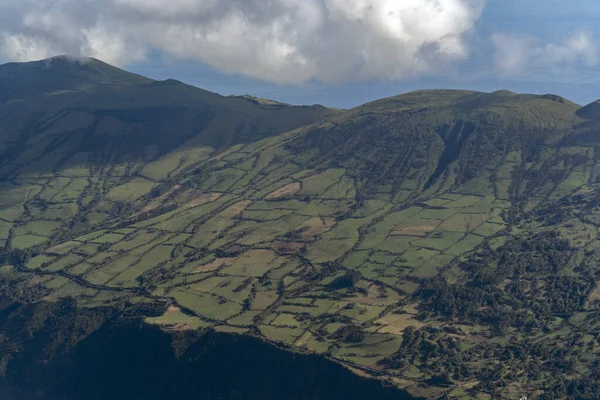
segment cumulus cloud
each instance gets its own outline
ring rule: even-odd
[[[197,60],[229,73],[235,73],[279,83],[301,83],[313,80],[335,82],[351,79],[400,79],[434,71],[452,62],[465,59],[469,52],[467,39],[481,15],[484,0],[168,0],[0,0],[0,56],[6,59],[27,61],[58,53],[96,57],[121,66],[145,58],[150,51],[157,50],[172,57]]]
[[[575,32],[561,43],[541,43],[533,37],[501,33],[496,33],[492,38],[495,51],[494,59],[496,68],[500,73],[510,76],[527,74],[538,69],[552,69],[568,67],[580,64],[588,66],[594,66],[598,64],[598,48],[592,37],[586,32]]]
[[[43,59],[56,54],[53,45],[44,39],[44,38],[19,34],[5,34],[0,35],[0,43],[2,46],[2,52],[5,58],[12,60],[30,60]]]

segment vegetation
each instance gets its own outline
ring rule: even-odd
[[[332,111],[319,106],[297,107],[245,96],[226,98],[172,81],[154,82],[96,62],[75,65],[56,61],[42,73],[54,76],[57,88],[51,99],[29,80],[5,93],[0,112],[0,186],[0,238],[3,244],[0,278],[9,311],[11,302],[27,302],[44,307],[65,307],[101,316],[102,322],[84,324],[70,340],[78,343],[100,328],[110,312],[133,313],[175,335],[206,329],[253,336],[289,350],[323,355],[364,376],[377,377],[416,396],[431,398],[593,398],[600,357],[600,301],[597,230],[600,223],[600,191],[597,162],[599,121],[594,104],[583,108],[555,96],[519,95],[507,92],[422,91],[382,100],[347,111]],[[2,366],[5,375],[15,368],[11,357],[24,346],[8,328],[0,328],[8,339]],[[0,81],[16,74],[44,79],[36,64],[0,66]],[[73,93],[73,78],[87,90]]]

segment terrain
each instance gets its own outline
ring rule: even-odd
[[[72,60],[60,57],[38,63],[0,65],[0,217],[2,310],[0,314],[0,370],[13,386],[26,385],[21,356],[25,350],[40,366],[64,357],[115,321],[135,317],[170,334],[175,339],[197,332],[250,336],[290,352],[322,356],[364,377],[375,378],[418,397],[467,399],[514,398],[595,398],[600,375],[600,272],[598,268],[600,106],[598,102],[582,107],[556,95],[526,95],[509,92],[419,91],[373,102],[350,110],[334,110],[319,106],[298,107],[248,96],[224,97],[173,81],[158,82],[122,71],[96,60]],[[67,303],[72,317],[56,320],[53,314]],[[95,317],[78,319],[81,311]]]

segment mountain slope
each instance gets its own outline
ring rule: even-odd
[[[212,154],[236,143],[245,143],[281,133],[318,120],[332,112],[321,106],[305,107],[259,105],[240,99],[224,97],[174,81],[158,82],[129,73],[95,60],[76,60],[60,57],[40,62],[0,65],[0,96],[5,100],[0,106],[0,187],[5,194],[0,202],[4,210],[1,214],[0,241],[8,238],[10,225],[29,213],[40,213],[48,221],[49,230],[37,231],[43,236],[30,235],[31,243],[39,242],[52,233],[69,227],[70,218],[102,219],[102,211],[89,218],[82,209],[101,200],[110,188],[135,177],[142,187],[149,187],[156,181],[208,159]]]
[[[228,98],[183,84],[173,80],[159,82],[126,72],[93,59],[72,60],[63,56],[38,62],[19,64],[7,64],[0,66],[0,96],[2,100],[0,138],[6,145],[27,139],[46,139],[58,131],[64,135],[79,133],[84,130],[94,130],[89,135],[101,136],[111,141],[110,135],[129,136],[141,132],[135,139],[139,151],[145,151],[144,146],[156,146],[155,152],[164,153],[176,146],[185,144],[189,139],[196,139],[196,144],[226,146],[241,141],[250,141],[289,130],[318,119],[330,112],[323,107],[296,107],[290,106],[270,107],[252,103],[241,98]],[[135,153],[132,149],[124,148],[120,152]],[[160,139],[165,136],[170,137],[171,143]]]
[[[248,98],[225,98],[174,82],[133,83],[125,92],[101,85],[75,100],[111,128],[86,129],[37,128],[17,158],[6,155],[2,169],[5,185],[0,216],[5,235],[3,279],[5,294],[19,301],[56,301],[71,296],[83,308],[113,307],[146,316],[146,321],[175,333],[200,328],[251,335],[294,351],[321,354],[365,376],[379,377],[418,396],[466,398],[562,398],[593,398],[589,376],[596,376],[600,333],[597,280],[598,150],[600,143],[593,105],[582,107],[557,96],[521,95],[509,92],[421,91],[369,103],[355,109],[337,112],[318,107],[300,108]],[[188,116],[209,108],[212,116],[208,125],[189,129],[184,141],[166,134],[194,121]],[[68,152],[34,148],[46,136],[55,136],[53,148],[68,146]],[[7,335],[4,364],[10,369],[10,350],[25,345]],[[4,104],[13,115],[41,99]],[[139,311],[148,303],[160,307],[160,313]],[[89,141],[100,131],[102,140]]]
[[[51,95],[66,91],[82,91],[92,89],[102,85],[130,85],[151,83],[150,79],[124,71],[92,58],[73,58],[65,56],[59,56],[50,59],[26,63],[11,63],[0,65],[0,86],[2,90],[1,98],[3,103],[20,100],[42,95]]]
[[[577,113],[580,117],[590,120],[596,120],[600,119],[600,100],[597,101],[592,103],[578,110]]]

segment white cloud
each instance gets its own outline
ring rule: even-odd
[[[501,74],[509,76],[524,75],[540,69],[558,69],[581,64],[588,66],[594,66],[598,64],[598,48],[592,37],[587,32],[577,32],[566,38],[562,43],[541,43],[533,37],[501,33],[495,34],[492,39],[495,50],[494,60],[496,68]]]
[[[467,59],[471,50],[468,45],[475,26],[481,16],[485,0],[18,0],[0,0],[0,57],[6,60],[29,61],[63,53],[79,56],[92,56],[120,66],[143,59],[154,49],[168,57],[200,61],[227,73],[236,73],[278,83],[301,83],[313,80],[328,82],[378,79],[405,79],[427,73],[446,71],[453,62]],[[500,32],[492,36],[493,51],[492,60],[498,73],[508,76],[523,75],[542,69],[557,69],[581,64],[596,65],[598,58],[597,48],[591,36],[580,31],[558,43],[544,43],[532,37]]]
[[[46,58],[54,55],[57,50],[53,48],[53,44],[48,42],[43,37],[28,36],[20,34],[0,34],[0,46],[4,57],[10,60],[37,60]]]
[[[56,52],[93,56],[118,65],[124,65],[144,58],[152,48],[174,57],[201,61],[228,73],[237,73],[279,83],[300,83],[312,80],[332,82],[354,79],[400,79],[421,73],[432,72],[450,62],[465,59],[468,55],[467,37],[482,13],[483,0],[167,0],[0,0],[0,58],[24,61],[42,58]]]
[[[83,38],[80,49],[79,54],[100,59],[108,63],[116,65],[122,65],[145,58],[145,46],[138,44],[132,45],[126,41],[124,37],[117,32],[111,32],[101,26],[95,26],[90,28],[82,29]]]

